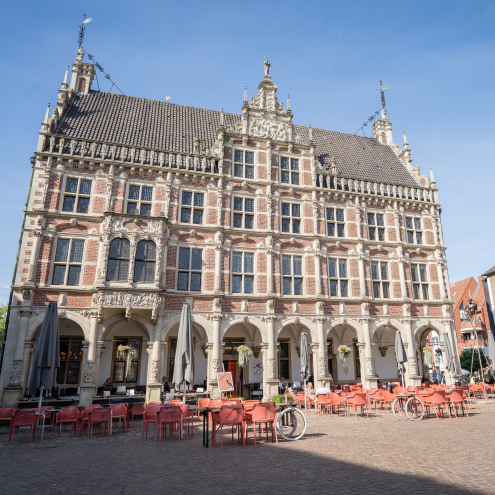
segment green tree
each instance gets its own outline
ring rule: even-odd
[[[6,304],[4,305],[0,305],[0,350],[2,349],[4,336],[6,320],[7,315],[8,305]]]
[[[460,353],[460,358],[461,368],[467,371],[471,372],[471,363],[474,350],[473,369],[473,373],[480,370],[480,364],[479,357],[477,349],[469,348],[465,348],[461,354]],[[487,362],[483,352],[484,351],[480,350],[481,359],[483,367],[487,367]]]

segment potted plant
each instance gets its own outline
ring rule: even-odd
[[[250,348],[245,345],[241,345],[235,349],[238,351],[239,358],[238,356],[238,364],[241,369],[240,376],[241,380],[241,384],[240,395],[243,396],[243,368],[248,362],[250,358],[251,360],[254,356],[253,352]]]
[[[423,347],[423,355],[424,361],[425,363],[429,363],[431,362],[431,358],[432,348],[428,345],[427,345]]]

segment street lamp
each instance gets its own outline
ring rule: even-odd
[[[36,158],[37,157],[34,156],[30,157],[30,162],[32,166],[34,166],[36,162]]]

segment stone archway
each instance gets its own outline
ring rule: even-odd
[[[358,329],[347,322],[337,322],[326,331],[327,339],[328,358],[329,372],[332,376],[334,384],[361,383],[364,379],[365,374],[364,363],[363,343],[361,341]],[[351,348],[351,355],[342,363],[338,353],[338,349],[340,345],[345,345]]]

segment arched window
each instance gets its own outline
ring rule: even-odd
[[[153,241],[142,240],[138,243],[136,251],[136,257],[134,275],[134,282],[153,282],[155,277],[156,253],[156,247]]]
[[[128,278],[130,249],[130,242],[126,239],[115,238],[111,243],[110,247],[107,271],[107,281],[126,281]]]

